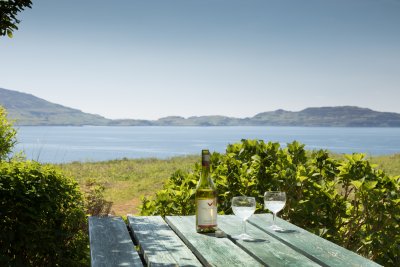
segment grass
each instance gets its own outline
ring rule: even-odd
[[[377,164],[378,168],[383,170],[388,174],[392,176],[396,176],[400,175],[400,154],[395,154],[391,155],[379,156],[371,157],[373,156],[368,157],[371,163]]]
[[[183,157],[174,157],[166,160],[152,158],[146,159],[124,159],[108,161],[94,162],[75,162],[67,164],[60,164],[58,165],[63,171],[67,175],[75,178],[83,189],[87,181],[94,178],[105,186],[105,196],[106,200],[113,202],[112,213],[117,215],[138,214],[138,207],[141,202],[140,199],[143,196],[150,196],[160,189],[173,172],[179,169],[190,171],[196,162],[201,159],[197,156],[187,156]]]
[[[385,173],[391,176],[396,176],[400,175],[400,154],[392,154],[392,155],[370,156],[366,156],[366,159],[372,164],[375,169],[380,169],[385,171]],[[339,160],[343,160],[345,159],[344,155],[346,154],[331,153],[330,156],[335,159]]]
[[[77,162],[57,165],[63,170],[66,175],[73,177],[77,180],[81,187],[84,188],[86,181],[93,178],[105,185],[105,196],[106,200],[113,202],[112,213],[117,215],[138,214],[138,208],[141,203],[140,198],[143,196],[151,196],[160,189],[173,172],[179,169],[190,171],[194,166],[195,163],[200,161],[200,157],[196,156],[188,156],[184,157],[174,157],[166,160],[152,158],[146,159],[126,159],[98,162]],[[378,169],[382,169],[388,174],[392,176],[400,175],[400,154],[393,155],[368,157],[371,163],[376,164]],[[338,155],[332,155],[336,158],[342,158]]]

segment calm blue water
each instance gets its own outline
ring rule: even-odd
[[[242,139],[261,139],[265,141],[279,142],[283,147],[287,143],[296,140],[306,145],[306,149],[326,149],[339,153],[347,153],[360,152],[373,155],[400,153],[400,128],[343,128],[321,127],[216,127],[111,127],[104,126],[70,127],[59,127],[53,126],[37,127],[18,127],[18,142],[15,151],[24,151],[27,158],[44,162],[58,163],[76,161],[98,161],[122,158],[145,158],[149,157],[166,158],[173,156],[193,154],[199,154],[201,149],[208,148],[212,151],[224,152],[227,144],[238,142]]]

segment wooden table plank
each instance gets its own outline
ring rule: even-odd
[[[129,226],[133,232],[134,239],[139,245],[141,251],[148,266],[203,266],[196,257],[160,216],[146,216],[134,217],[128,216]]]
[[[89,217],[89,233],[91,257],[91,267],[126,266],[143,266],[142,262],[134,246],[126,225],[122,218],[118,217]]]
[[[279,240],[313,260],[324,266],[335,266],[339,267],[346,266],[381,266],[376,263],[365,258],[357,254],[309,232],[303,229],[281,219],[277,218],[277,224],[288,231],[278,232],[270,230],[268,226],[272,225],[272,214],[258,214],[252,216],[249,220],[249,222],[273,237]]]
[[[218,216],[218,227],[227,234],[230,239],[252,256],[269,266],[320,266],[320,265],[272,237],[263,231],[252,225],[247,222],[247,233],[256,239],[253,241],[233,240],[230,237],[241,233],[242,229],[242,221],[234,215]]]
[[[265,265],[259,262],[233,243],[227,238],[218,238],[213,234],[208,235],[197,233],[195,229],[195,216],[168,216],[164,219],[194,253],[205,266],[261,266]]]

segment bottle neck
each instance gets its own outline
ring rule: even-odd
[[[204,178],[208,177],[210,172],[210,155],[208,154],[203,154],[202,157],[202,170],[201,177]]]
[[[210,166],[208,165],[204,165],[203,163],[202,167],[200,179],[198,185],[198,187],[201,187],[215,189],[215,186],[211,176]]]
[[[201,177],[203,179],[207,179],[209,177],[210,173],[210,168],[209,164],[204,164],[204,162],[202,166]]]
[[[200,179],[198,185],[197,189],[198,188],[202,187],[205,188],[210,188],[215,189],[214,184],[211,177],[210,164],[210,155],[208,151],[207,150],[203,150],[205,151],[202,151],[202,162],[201,160],[202,166]]]

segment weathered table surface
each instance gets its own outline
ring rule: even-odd
[[[254,237],[255,241],[238,241],[231,237],[242,232],[241,220],[232,215],[218,216],[218,228],[225,233],[224,237],[217,237],[213,234],[206,235],[195,233],[195,216],[168,216],[164,219],[159,216],[128,216],[128,228],[123,220],[118,217],[89,217],[89,226],[92,266],[233,266],[378,266],[377,264],[350,251],[334,244],[303,229],[278,218],[278,224],[286,230],[278,233],[267,228],[272,224],[272,214],[259,214],[251,216],[247,224],[247,232]]]

